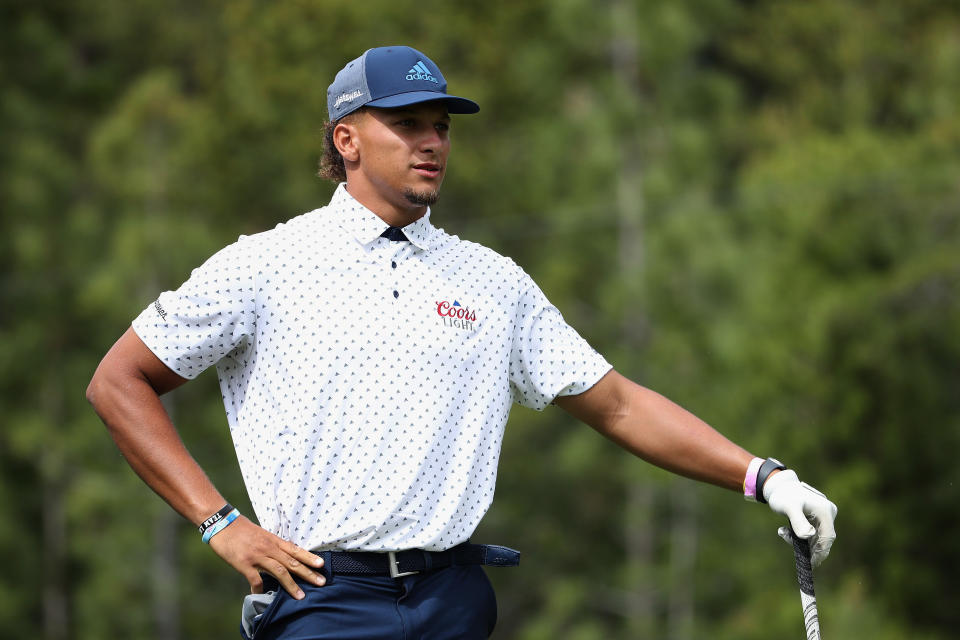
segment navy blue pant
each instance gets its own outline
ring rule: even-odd
[[[398,578],[336,575],[323,587],[298,582],[306,595],[303,600],[295,600],[280,587],[277,596],[258,621],[253,638],[257,640],[407,640],[484,639],[492,633],[497,617],[495,594],[483,568],[478,565],[452,567]]]

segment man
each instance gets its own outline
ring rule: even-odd
[[[513,401],[539,410],[553,402],[645,460],[683,475],[740,491],[788,516],[794,531],[813,541],[815,563],[825,558],[834,539],[835,506],[775,460],[754,457],[675,404],[621,376],[569,326],[532,281],[513,261],[433,227],[430,206],[436,203],[450,153],[450,114],[477,113],[477,104],[447,93],[444,77],[430,58],[408,46],[370,49],[341,70],[330,87],[323,174],[342,182],[328,205],[226,247],[207,261],[178,290],[162,293],[109,351],[92,379],[87,395],[133,469],[182,515],[200,526],[204,542],[251,582],[244,609],[243,635],[258,638],[469,638],[489,636],[496,618],[496,601],[480,564],[516,565],[516,551],[466,542],[491,503],[503,429]],[[158,398],[215,363],[240,465],[260,526],[238,514],[216,490],[182,444]]]

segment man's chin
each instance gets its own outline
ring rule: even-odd
[[[432,206],[439,200],[439,190],[424,190],[418,191],[408,187],[404,192],[404,196],[409,203],[418,206]]]

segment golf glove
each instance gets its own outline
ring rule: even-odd
[[[795,472],[788,469],[770,476],[763,485],[763,496],[773,511],[786,516],[790,520],[790,525],[797,536],[809,541],[811,552],[811,564],[816,567],[826,558],[836,537],[834,522],[838,508],[822,493],[813,487],[799,480]],[[778,532],[783,539],[792,544],[789,528],[784,527]]]

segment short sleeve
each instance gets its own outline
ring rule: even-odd
[[[255,323],[255,299],[254,274],[245,237],[241,237],[239,241],[221,250],[192,272],[190,278],[176,290],[164,292],[137,317],[132,324],[134,331],[164,364],[180,376],[191,379],[238,348],[254,335]]]
[[[525,272],[516,314],[509,371],[514,402],[541,411],[558,396],[577,395],[589,389],[613,367],[576,332],[566,323],[558,309],[549,302],[541,290]]]

